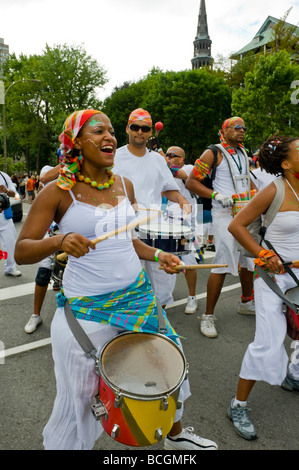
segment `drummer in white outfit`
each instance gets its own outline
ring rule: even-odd
[[[69,256],[63,279],[63,288],[58,297],[58,306],[51,327],[51,337],[57,387],[57,394],[51,416],[43,432],[45,450],[90,450],[103,430],[100,422],[95,420],[90,409],[92,400],[98,392],[99,378],[95,373],[93,359],[87,357],[69,327],[65,316],[64,305],[67,300],[72,311],[96,348],[98,356],[106,342],[123,331],[151,332],[158,331],[157,302],[146,275],[142,269],[139,258],[158,261],[168,273],[174,273],[174,267],[180,262],[179,258],[169,253],[160,252],[127,234],[111,237],[96,245],[94,239],[113,230],[126,225],[136,218],[132,205],[136,203],[132,184],[108,170],[113,164],[116,147],[116,139],[109,118],[103,113],[93,110],[74,111],[67,119],[60,138],[63,161],[57,182],[52,182],[39,193],[24,224],[16,245],[15,255],[18,262],[26,264],[35,263],[58,251],[65,251]],[[171,430],[164,443],[166,449],[217,449],[217,444],[199,437],[182,428],[180,420],[183,410],[178,410]],[[61,234],[44,239],[44,235],[53,220],[59,224]],[[163,310],[167,336],[180,344],[179,338],[172,328]],[[189,384],[187,379],[180,389],[182,402],[190,395]]]
[[[169,201],[167,211],[169,217],[179,223],[183,223],[191,228],[194,238],[195,236],[196,199],[185,186],[185,182],[193,170],[193,165],[184,163],[185,157],[185,152],[181,147],[173,146],[166,151],[166,159],[181,193],[188,201],[192,207],[192,212],[184,221],[184,213],[178,204],[173,202]],[[186,270],[185,275],[189,292],[185,313],[192,314],[196,312],[197,308],[196,294],[197,270]],[[193,249],[190,253],[179,256],[186,265],[196,265],[197,263],[194,252],[194,246]]]
[[[7,252],[7,258],[4,267],[4,271],[5,275],[10,276],[16,277],[21,276],[21,272],[17,269],[16,264],[14,258],[14,253],[16,238],[16,230],[12,218],[6,219],[3,212],[0,212],[0,241],[2,245],[3,251]],[[4,193],[9,197],[15,197],[16,188],[11,179],[6,173],[0,171],[0,193]]]
[[[246,128],[243,120],[239,117],[233,117],[224,121],[220,133],[220,140],[221,144],[217,144],[218,149],[216,175],[213,181],[213,189],[206,188],[201,182],[210,172],[213,166],[214,156],[212,150],[207,149],[195,163],[194,170],[190,175],[185,185],[191,191],[200,196],[212,199],[212,209],[213,231],[216,251],[213,263],[227,265],[227,267],[212,269],[207,286],[206,312],[201,317],[200,331],[205,336],[212,338],[217,337],[217,331],[215,327],[215,318],[214,311],[221,292],[224,281],[227,274],[240,277],[242,295],[238,307],[239,314],[254,314],[253,281],[253,264],[251,259],[245,257],[238,251],[236,242],[227,229],[233,217],[232,210],[233,200],[231,195],[247,192],[255,188],[250,179],[249,162],[248,157],[242,143],[245,137]]]
[[[242,362],[236,398],[232,400],[228,412],[229,416],[232,420],[236,431],[244,438],[249,440],[257,437],[257,433],[247,414],[247,401],[250,393],[256,381],[264,381],[273,385],[280,385],[289,390],[299,390],[299,363],[298,342],[293,342],[292,347],[296,349],[292,356],[292,360],[287,373],[288,357],[284,344],[287,328],[286,318],[282,309],[282,299],[266,284],[262,278],[257,277],[254,284],[256,311],[256,331],[254,341],[249,345]],[[265,237],[285,262],[299,261],[299,138],[273,136],[268,139],[261,148],[259,155],[260,166],[267,172],[277,176],[281,174],[285,189],[285,194],[283,202],[275,218],[268,228]],[[267,187],[261,190],[252,200],[235,218],[229,226],[229,230],[244,247],[256,257],[255,263],[272,273],[279,287],[284,293],[289,289],[296,287],[296,282],[283,268],[280,258],[263,242],[262,247],[253,239],[246,227],[258,217],[265,213],[274,199],[276,192],[276,187],[274,183],[270,183]],[[299,278],[299,264],[294,264],[291,268],[296,277]],[[275,413],[272,405],[270,413]]]
[[[130,114],[126,130],[129,140],[129,144],[117,149],[115,158],[114,171],[119,175],[124,176],[132,181],[138,206],[147,209],[161,209],[162,201],[162,192],[171,201],[178,203],[181,208],[190,213],[191,208],[187,199],[179,192],[179,188],[170,171],[163,156],[157,152],[148,150],[146,146],[148,140],[152,134],[152,120],[150,114],[145,110],[140,108],[135,110]],[[172,295],[175,285],[176,278],[160,270],[156,263],[145,261],[144,266],[148,274],[155,293],[163,306],[173,303],[173,297]]]

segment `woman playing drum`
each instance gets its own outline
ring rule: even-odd
[[[115,175],[109,170],[113,165],[117,142],[109,118],[104,114],[95,110],[76,111],[67,118],[60,139],[60,150],[64,157],[57,182],[51,183],[41,191],[33,204],[19,237],[15,253],[18,264],[34,263],[60,250],[66,252],[69,256],[63,279],[63,288],[58,297],[58,306],[51,327],[52,346],[57,386],[57,394],[52,414],[44,430],[44,445],[46,449],[92,449],[96,440],[102,432],[102,427],[94,418],[90,410],[91,399],[97,394],[99,380],[95,373],[93,360],[87,358],[70,330],[64,314],[64,304],[67,299],[73,313],[99,352],[109,340],[125,330],[150,333],[158,331],[157,304],[146,274],[142,269],[139,258],[158,261],[171,274],[180,260],[174,255],[157,250],[126,234],[109,238],[97,244],[93,241],[104,233],[131,223],[136,216],[132,206],[135,202],[133,186],[130,181]],[[42,238],[53,219],[59,225],[60,235],[48,238]],[[169,323],[163,310],[167,336],[179,344],[179,338]],[[190,395],[188,381],[181,388],[183,401]],[[216,444],[194,436],[204,447],[215,448]],[[180,413],[174,421],[173,432],[180,432]]]
[[[285,191],[284,199],[277,214],[267,230],[265,240],[269,241],[275,250],[268,249],[264,241],[261,247],[249,233],[247,226],[267,211],[277,193],[276,186],[273,182],[259,192],[249,203],[234,219],[229,226],[229,230],[243,247],[254,255],[256,264],[269,272],[283,292],[296,286],[296,281],[285,271],[281,258],[285,263],[299,260],[299,137],[272,136],[263,145],[259,153],[259,164],[263,170],[282,179]],[[290,390],[299,390],[299,371],[297,342],[293,343],[295,350],[292,361],[287,372],[288,358],[284,345],[287,329],[286,318],[282,309],[282,299],[255,273],[254,291],[256,310],[256,331],[254,340],[248,347],[243,359],[236,398],[229,404],[228,415],[232,419],[236,431],[244,438],[249,440],[257,438],[257,433],[247,413],[247,400],[251,390],[256,381],[264,381],[274,385],[280,385]],[[294,274],[299,277],[299,266],[296,262],[291,268]]]

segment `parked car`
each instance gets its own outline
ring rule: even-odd
[[[16,222],[20,222],[22,219],[23,215],[23,211],[22,200],[17,190],[14,197],[10,197],[10,204],[12,209],[13,215],[13,221]]]

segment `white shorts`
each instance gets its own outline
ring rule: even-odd
[[[228,227],[233,218],[231,208],[223,209],[212,210],[213,220],[214,243],[216,252],[214,257],[213,264],[227,264],[228,268],[216,268],[210,271],[213,273],[220,274],[227,273],[238,277],[238,267],[239,263],[242,268],[246,268],[249,272],[254,270],[254,262],[252,258],[244,257],[237,249],[237,243],[235,239],[228,230]]]
[[[140,260],[142,265],[146,271],[149,277],[152,288],[161,305],[171,305],[174,301],[173,296],[173,292],[175,287],[176,281],[176,274],[168,274],[163,270],[159,270],[160,264],[156,262]]]

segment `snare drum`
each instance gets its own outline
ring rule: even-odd
[[[63,275],[67,262],[67,258],[64,260],[59,260],[58,261],[57,256],[63,252],[59,251],[52,256],[51,269],[51,277],[54,282],[55,289],[53,290],[57,290],[62,287],[62,283]],[[49,229],[49,235],[50,237],[55,236],[60,233],[59,228],[57,224],[53,223],[51,225]]]
[[[146,243],[146,244],[161,250],[175,254],[178,256],[190,253],[192,250],[192,240],[193,236],[190,227],[179,224],[163,222],[159,222],[155,223],[151,223],[147,225],[140,225],[139,228],[140,239]]]
[[[53,256],[51,269],[52,273],[51,274],[52,280],[58,284],[61,288],[62,284],[63,274],[67,263],[67,259],[62,260],[58,260],[57,257],[61,252],[62,251],[58,252]]]
[[[176,410],[179,406],[178,398],[180,387],[187,375],[187,367],[185,358],[181,350],[173,341],[162,335],[156,334],[126,332],[114,338],[105,345],[99,358],[100,380],[99,395],[96,402],[92,408],[96,418],[101,421],[103,428],[113,439],[126,445],[139,447],[152,445],[163,439],[173,426]]]
[[[290,302],[294,304],[295,308],[295,311],[285,304],[283,304],[283,311],[286,317],[287,321],[287,332],[288,336],[295,340],[299,340],[299,287],[294,288],[290,289],[284,294]]]

